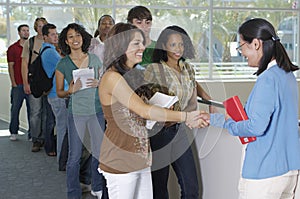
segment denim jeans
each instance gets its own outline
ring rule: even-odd
[[[62,146],[63,142],[63,140],[67,132],[67,119],[68,113],[66,105],[66,100],[62,98],[55,97],[51,98],[48,97],[48,101],[51,106],[53,113],[55,117],[56,130],[57,138],[57,160],[61,159],[60,158],[61,150],[64,149],[66,150],[67,148]],[[67,142],[64,143],[67,144]]]
[[[30,111],[30,122],[32,141],[34,142],[38,142],[36,141],[43,142],[44,140],[44,134],[46,130],[47,112],[45,104],[46,101],[47,103],[47,96],[42,96],[38,98],[36,98],[31,94],[29,95]]]
[[[92,155],[91,174],[92,190],[96,192],[101,190],[105,191],[105,180],[102,174],[97,171],[99,162],[100,149],[103,137],[103,130],[101,130],[105,128],[105,122],[103,112],[93,115],[83,116],[68,114],[68,132],[69,148],[69,152],[67,164],[67,189],[68,199],[81,199],[81,192],[79,175],[80,165],[80,160],[82,153],[82,146],[86,130],[89,132]]]
[[[29,95],[25,94],[25,93],[23,89],[23,85],[19,85],[16,87],[12,87],[11,90],[11,115],[9,127],[9,130],[11,134],[17,134],[19,129],[19,118],[20,110],[22,106],[24,99],[25,99],[27,111],[28,127],[27,133],[30,134],[30,112]]]
[[[167,185],[168,185],[169,169],[171,164],[178,179],[179,184],[181,189],[181,199],[199,199],[199,189],[196,168],[190,142],[187,135],[187,127],[183,125],[176,124],[169,127],[165,127],[161,129],[158,133],[150,138],[151,147],[153,154],[152,174],[153,196],[154,199],[168,199],[169,197]]]
[[[46,112],[46,128],[44,132],[44,140],[45,144],[44,145],[44,149],[47,154],[51,152],[56,152],[56,136],[54,135],[55,119],[51,106],[48,102],[47,98],[46,97],[44,102],[43,103],[44,108],[45,106]]]

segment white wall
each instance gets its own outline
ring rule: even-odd
[[[0,73],[0,115],[0,119],[5,121],[9,121],[10,117],[10,91],[11,85],[9,77],[7,74],[4,74]],[[27,118],[25,101],[24,100],[23,106],[20,113],[20,124],[23,128],[27,129]]]

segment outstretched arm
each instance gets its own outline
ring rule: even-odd
[[[135,93],[129,86],[123,77],[119,73],[112,71],[107,71],[103,76],[99,88],[99,92],[101,103],[104,105],[110,105],[116,102],[119,102],[132,111],[144,118],[157,121],[163,121],[184,122],[191,123],[193,128],[196,125],[194,121],[198,121],[199,117],[200,111],[188,112],[184,112],[174,111],[163,108],[156,106],[147,104],[137,95]]]

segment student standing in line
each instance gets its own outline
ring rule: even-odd
[[[99,156],[105,122],[103,116],[102,110],[98,94],[99,74],[102,64],[96,55],[88,53],[88,47],[90,46],[91,36],[83,27],[75,23],[72,23],[63,29],[59,37],[59,45],[66,56],[60,60],[57,66],[55,74],[56,78],[56,91],[58,96],[64,98],[70,96],[70,99],[68,107],[68,130],[69,154],[67,164],[67,191],[68,199],[80,199],[82,193],[80,183],[79,174],[83,140],[86,130],[89,131],[92,154],[91,174],[92,178],[92,188],[93,194],[97,196],[97,199],[106,198],[105,183],[105,179],[97,170],[99,162],[98,160]],[[72,74],[74,70],[81,69],[88,69],[88,68],[92,69],[94,73],[94,78],[87,79],[86,88],[83,88],[84,83],[79,79],[74,82]],[[68,82],[69,88],[66,92],[64,89],[64,78]]]
[[[258,67],[256,74],[258,78],[249,96],[245,106],[245,110],[249,119],[247,120],[236,122],[229,117],[222,114],[207,114],[202,116],[210,120],[210,125],[226,128],[231,135],[236,136],[249,137],[256,136],[256,141],[247,144],[245,154],[239,186],[239,199],[294,199],[294,192],[297,182],[299,183],[298,175],[300,167],[300,147],[298,130],[298,88],[296,79],[293,71],[299,70],[290,60],[273,26],[267,20],[259,18],[254,18],[243,23],[239,28],[238,32],[240,36],[240,45],[236,48],[243,56],[247,58],[249,67]]]
[[[154,40],[151,40],[150,35],[152,24],[152,15],[149,9],[143,6],[135,6],[128,11],[127,20],[127,22],[134,25],[143,31],[143,32],[145,36],[145,49],[143,55],[143,59],[141,63],[139,63],[139,65],[144,67],[148,64],[152,63],[152,56],[156,43]]]
[[[168,88],[169,92],[173,93],[179,98],[179,102],[178,106],[174,106],[175,110],[189,111],[197,109],[197,93],[195,75],[192,65],[187,62],[186,59],[192,59],[196,55],[190,38],[183,28],[176,26],[169,26],[162,31],[157,41],[153,54],[153,64],[149,64],[145,71],[145,80],[150,83],[157,83]],[[186,199],[198,199],[199,195],[199,188],[194,157],[192,152],[190,139],[193,134],[186,126],[179,123],[167,124],[160,128],[159,132],[151,132],[155,134],[150,137],[151,148],[153,152],[152,179],[154,199],[165,199],[169,198],[168,191],[168,187],[169,168],[172,166],[178,179],[181,190],[181,198]]]
[[[44,43],[42,44],[41,51],[46,47],[48,48],[44,50],[42,56],[41,54],[42,65],[49,78],[53,76],[57,62],[59,61],[61,57],[55,48],[54,44],[58,43],[58,35],[56,29],[56,25],[48,23],[44,25],[42,29],[42,33],[44,38]],[[45,104],[47,112],[47,130],[44,136],[45,140],[45,151],[48,156],[56,156],[56,140],[54,134],[54,126],[58,127],[57,130],[58,137],[60,137],[62,133],[61,130],[61,125],[66,116],[66,115],[57,123],[60,125],[56,125],[55,117],[57,114],[57,112],[53,113],[52,108],[52,104],[51,106],[49,102]],[[57,95],[54,91],[55,87],[54,83],[50,93],[46,96],[48,99]],[[63,107],[59,109],[63,111]]]
[[[106,70],[101,80],[99,88],[100,98],[107,123],[105,134],[101,148],[99,172],[103,173],[107,181],[109,198],[116,199],[153,199],[152,191],[151,174],[150,168],[151,164],[151,155],[148,136],[148,132],[145,126],[145,119],[161,121],[188,122],[192,127],[208,124],[198,118],[199,111],[189,112],[185,112],[173,111],[155,106],[146,104],[131,88],[124,77],[129,74],[137,64],[142,61],[142,57],[145,46],[145,38],[142,31],[131,24],[117,23],[111,30],[105,44],[104,66]]]
[[[32,147],[31,151],[36,152],[40,151],[40,149],[44,144],[44,135],[47,130],[46,126],[47,120],[47,116],[46,103],[48,103],[47,96],[43,96],[36,98],[31,94],[30,85],[28,81],[28,66],[35,60],[39,53],[43,42],[42,27],[49,22],[43,17],[40,17],[35,19],[34,25],[34,29],[38,34],[28,39],[24,44],[21,57],[22,57],[22,75],[24,88],[24,92],[29,95],[30,111],[30,122],[32,142]]]
[[[95,54],[99,57],[100,61],[103,62],[104,46],[104,42],[106,38],[109,31],[115,23],[114,19],[109,15],[102,15],[98,21],[98,26],[96,32],[95,30],[94,38],[92,38],[90,47],[89,48],[89,52]]]
[[[17,31],[18,29],[19,40],[10,46],[7,51],[7,59],[9,76],[11,81],[11,109],[9,129],[10,133],[11,133],[10,140],[13,141],[17,140],[17,136],[19,128],[19,118],[20,110],[22,106],[24,99],[25,99],[27,111],[28,128],[27,133],[28,131],[28,137],[30,137],[30,121],[29,123],[30,116],[30,112],[29,95],[24,92],[23,85],[23,81],[21,71],[21,64],[22,60],[21,55],[24,43],[29,37],[29,27],[26,23],[18,26]]]
[[[57,145],[56,149],[52,148],[52,151],[46,153],[50,156],[55,156],[57,152],[58,159],[59,165],[63,164],[60,157],[62,148],[66,149],[66,147],[62,147],[63,139],[66,134],[67,130],[67,115],[66,102],[64,98],[59,98],[56,93],[56,83],[54,74],[56,66],[58,62],[61,58],[61,56],[57,50],[55,45],[58,44],[58,35],[55,24],[49,24],[49,23],[43,26],[42,31],[44,38],[44,42],[42,46],[41,50],[48,46],[51,47],[44,51],[41,57],[43,66],[49,78],[53,77],[53,86],[48,94],[48,101],[55,117],[55,121],[57,138]],[[65,90],[69,89],[67,84],[65,84]],[[46,136],[52,139],[52,134]],[[68,144],[65,142],[66,146]]]

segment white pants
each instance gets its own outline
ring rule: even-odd
[[[150,167],[134,172],[123,174],[114,174],[105,172],[99,169],[99,171],[103,174],[107,181],[108,194],[110,199],[153,199],[152,184],[151,175],[151,171]]]
[[[239,199],[293,199],[295,194],[294,192],[296,187],[298,175],[298,171],[292,171],[280,176],[258,180],[247,179],[241,178],[239,184]]]

